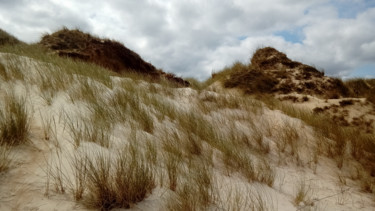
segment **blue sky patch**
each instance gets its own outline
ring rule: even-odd
[[[338,12],[339,18],[347,18],[351,19],[356,18],[357,15],[362,12],[370,8],[375,7],[375,1],[373,0],[365,0],[357,2],[355,1],[348,1],[336,0],[332,0],[331,3],[337,8]]]
[[[286,41],[294,43],[302,43],[304,36],[302,32],[302,28],[297,28],[299,29],[291,30],[287,30],[279,31],[275,33],[274,34],[274,35],[283,37]]]
[[[366,64],[368,65],[364,65],[354,70],[348,77],[349,78],[375,78],[375,64]]]
[[[245,36],[243,35],[236,38],[241,41],[246,39],[248,36]]]

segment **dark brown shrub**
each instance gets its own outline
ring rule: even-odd
[[[339,102],[340,106],[344,107],[347,106],[355,104],[354,103],[354,101],[352,100],[342,100]]]
[[[317,77],[322,77],[324,76],[324,72],[321,72],[315,68],[311,66],[307,65],[303,65],[302,69],[303,73],[303,74],[310,75],[310,76],[313,75]]]
[[[236,87],[241,89],[245,91],[245,93],[249,94],[264,93],[272,93],[274,90],[276,85],[278,84],[278,80],[273,77],[272,77],[261,71],[252,69],[250,68],[245,68],[241,70],[241,71],[233,73],[230,77],[230,78],[224,81],[224,86],[227,88],[234,88]]]
[[[264,47],[266,48],[259,49],[255,52],[251,60],[251,63],[254,68],[259,69],[277,69],[275,65],[279,63],[289,68],[294,68],[300,65],[301,65],[301,63],[290,60],[286,55],[286,54],[280,52],[274,48],[270,47]]]
[[[122,73],[134,71],[134,72],[148,75],[156,79],[161,78],[165,78],[183,86],[189,86],[188,82],[173,75],[165,73],[162,71],[157,69],[151,64],[145,61],[135,52],[127,48],[119,42],[107,39],[101,39],[90,35],[79,30],[70,30],[64,27],[63,29],[52,34],[43,36],[40,42],[40,44],[54,51],[59,55],[94,63],[101,66],[109,69],[117,73]]]
[[[348,87],[346,86],[345,85],[341,79],[335,78],[334,78],[332,82],[333,87],[331,88],[335,90],[336,90],[337,93],[336,94],[340,96],[340,95],[344,97],[349,97],[351,93]]]
[[[324,111],[324,109],[319,107],[317,107],[313,109],[313,112],[318,114],[319,113],[325,112]]]

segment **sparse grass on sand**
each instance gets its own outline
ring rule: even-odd
[[[5,144],[10,146],[15,145],[19,145],[25,143],[28,139],[30,123],[30,115],[28,110],[25,104],[26,99],[22,97],[17,96],[13,93],[8,93],[5,97],[5,102],[4,109],[0,111],[0,144],[3,145]]]
[[[10,151],[10,147],[6,145],[2,144],[0,144],[0,173],[7,170],[10,166],[11,164]]]

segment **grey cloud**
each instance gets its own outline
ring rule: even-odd
[[[6,30],[27,41],[34,41],[43,32],[51,32],[64,25],[70,27],[78,27],[99,36],[118,40],[141,55],[145,60],[166,71],[171,72],[184,76],[193,76],[203,79],[209,76],[212,71],[218,70],[237,61],[248,62],[249,58],[257,47],[273,46],[285,52],[292,58],[326,69],[327,73],[334,75],[344,75],[357,67],[360,63],[373,62],[375,53],[374,25],[375,21],[373,9],[361,7],[361,13],[354,19],[340,19],[336,5],[341,1],[317,0],[311,1],[289,0],[281,0],[277,1],[269,0],[207,0],[203,1],[193,0],[171,0],[167,1],[153,0],[122,1],[118,0],[79,2],[67,0],[59,3],[55,0],[47,1],[28,1],[24,0],[8,1],[0,0],[0,24]],[[304,39],[301,44],[287,42],[282,37],[272,35],[277,31],[297,29]],[[355,0],[363,4],[364,0]]]
[[[312,62],[324,66],[328,73],[333,75],[341,72],[349,72],[362,63],[367,62],[375,62],[375,55],[368,52],[375,52],[375,45],[372,44],[375,40],[374,36],[375,32],[375,9],[369,9],[365,14],[360,15],[355,19],[330,19],[323,22],[316,22],[305,28],[304,32],[306,37],[304,48],[305,56]]]
[[[10,29],[14,34],[16,36],[25,41],[37,41],[40,37],[42,33],[49,32],[62,26],[73,27],[79,27],[85,30],[90,30],[91,28],[85,19],[78,14],[71,11],[67,8],[62,7],[55,3],[47,1],[43,1],[19,1],[13,5],[4,4],[0,1],[0,23],[5,26],[5,30]],[[20,3],[22,7],[19,6]]]

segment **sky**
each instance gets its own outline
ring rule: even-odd
[[[102,38],[109,38],[119,41],[156,67],[183,77],[193,77],[204,81],[212,74],[237,61],[249,64],[252,54],[259,48],[271,46],[287,54],[289,58],[314,66],[328,75],[345,79],[359,77],[375,78],[375,0],[105,0],[79,0],[0,0],[0,28],[29,43],[38,42],[43,34],[52,33],[64,26],[72,29],[76,28]]]

